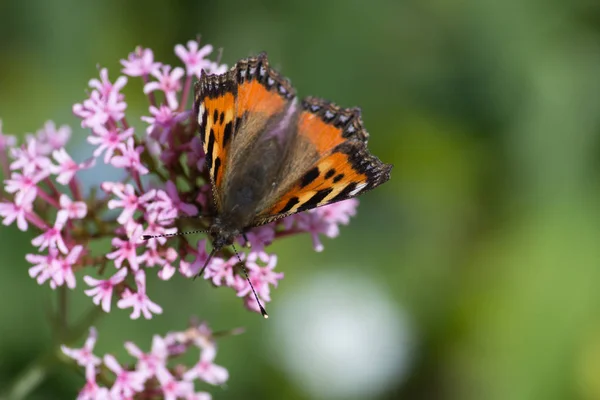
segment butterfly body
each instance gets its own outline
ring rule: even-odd
[[[367,148],[368,134],[363,125],[358,108],[343,109],[327,101],[310,97],[298,102],[292,84],[269,66],[266,54],[262,52],[259,56],[241,60],[224,75],[202,75],[195,87],[194,114],[197,118],[206,157],[216,211],[209,232],[213,241],[213,251],[233,243],[236,238],[251,228],[274,221],[295,213],[354,197],[387,181],[392,167],[370,154]]]

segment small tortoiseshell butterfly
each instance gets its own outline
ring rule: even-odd
[[[305,98],[299,105],[291,83],[268,65],[266,52],[257,56],[241,60],[226,73],[219,75],[203,74],[195,86],[194,114],[197,118],[206,158],[216,211],[209,230],[213,245],[211,256],[225,246],[233,244],[234,239],[251,228],[283,218],[292,214],[351,198],[376,187],[389,179],[392,165],[383,163],[367,150],[368,133],[363,126],[359,108],[344,109],[325,100],[311,97]]]

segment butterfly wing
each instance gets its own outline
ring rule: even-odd
[[[376,187],[389,180],[392,165],[383,163],[367,150],[368,133],[364,128],[358,108],[343,109],[325,100],[309,97],[302,102],[295,128],[296,142],[287,164],[293,166],[293,172],[280,177],[279,191],[272,194],[271,200],[258,214],[253,224],[258,225],[270,222],[295,213],[354,197]]]
[[[258,56],[241,60],[225,74],[219,75],[202,74],[195,87],[194,111],[197,117],[213,191],[217,211],[221,213],[232,206],[227,204],[227,196],[231,191],[231,185],[236,183],[235,175],[244,174],[244,166],[247,152],[266,129],[284,117],[295,97],[295,93],[290,83],[269,66],[266,53],[262,53]]]

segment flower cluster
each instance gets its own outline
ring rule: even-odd
[[[193,323],[187,330],[169,333],[163,337],[154,334],[150,351],[145,353],[133,342],[125,342],[125,348],[130,355],[136,359],[136,363],[122,364],[111,354],[106,354],[101,358],[93,353],[97,337],[96,329],[92,327],[83,347],[77,349],[61,346],[62,352],[85,369],[86,382],[77,398],[81,400],[91,400],[137,398],[159,398],[171,399],[182,398],[190,400],[211,400],[211,395],[206,392],[196,392],[193,382],[197,380],[213,385],[222,385],[228,380],[229,374],[225,368],[214,363],[217,349],[215,339],[219,334],[213,334],[206,324]],[[174,359],[195,348],[200,349],[199,361],[191,367],[181,364],[171,365]],[[232,335],[238,332],[227,332]]]
[[[98,79],[89,80],[89,97],[73,106],[73,112],[88,133],[87,141],[93,148],[88,159],[75,160],[65,148],[72,134],[70,128],[49,122],[34,135],[27,135],[23,144],[17,145],[15,137],[3,133],[0,124],[0,165],[5,176],[4,189],[0,194],[0,216],[4,225],[15,224],[22,231],[33,230],[38,233],[31,243],[36,249],[25,257],[30,264],[29,274],[40,284],[47,284],[53,289],[62,286],[76,288],[79,274],[87,285],[85,293],[106,312],[110,312],[113,297],[118,308],[131,310],[131,319],[142,315],[147,319],[163,311],[148,295],[146,276],[154,268],[160,280],[168,280],[177,272],[189,278],[198,274],[207,259],[207,241],[188,236],[142,240],[143,235],[169,235],[194,225],[196,229],[206,229],[209,221],[199,216],[210,214],[212,194],[204,162],[204,154],[195,119],[191,116],[190,101],[193,81],[203,72],[223,73],[228,67],[207,57],[214,51],[210,45],[200,47],[198,41],[189,41],[186,46],[176,45],[175,52],[185,67],[174,67],[155,61],[153,51],[139,47],[121,62],[123,75],[111,82],[107,68],[101,68]],[[323,250],[319,235],[334,237],[339,234],[339,224],[347,224],[358,204],[355,199],[338,203],[289,217],[281,221],[253,229],[238,240],[241,245],[249,244],[250,250],[239,255],[245,264],[250,281],[242,273],[238,257],[229,250],[223,250],[208,263],[203,277],[214,285],[232,288],[250,310],[259,311],[251,290],[250,280],[262,302],[270,302],[270,291],[284,275],[274,271],[278,258],[266,249],[275,239],[298,233],[310,233],[317,251]],[[131,126],[124,92],[131,77],[142,80],[144,92],[148,100],[148,115],[140,116]],[[121,181],[105,181],[98,187],[91,187],[79,171],[106,168],[111,166],[124,172]],[[91,255],[90,243],[109,238],[112,248]]]

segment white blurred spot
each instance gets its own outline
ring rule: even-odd
[[[313,398],[329,399],[342,398],[371,399],[398,385],[404,378],[409,366],[414,345],[412,332],[406,316],[396,303],[387,295],[385,287],[371,280],[369,276],[348,276],[347,269],[338,269],[334,272],[328,267],[329,273],[313,274],[308,281],[298,286],[284,298],[271,303],[275,306],[268,323],[271,327],[269,346],[276,350],[272,361],[285,371],[292,381]]]

